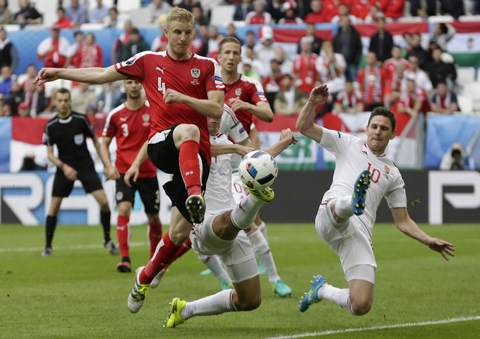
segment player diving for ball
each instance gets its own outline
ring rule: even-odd
[[[344,308],[354,315],[363,315],[369,312],[372,304],[375,279],[376,262],[373,250],[372,235],[377,209],[383,197],[385,197],[398,229],[407,235],[425,244],[431,249],[440,253],[448,261],[447,254],[454,257],[452,244],[429,236],[421,230],[408,214],[405,184],[397,167],[393,161],[386,157],[385,150],[388,144],[396,135],[396,119],[391,111],[383,107],[378,107],[373,110],[366,127],[367,143],[362,142],[358,137],[324,128],[314,123],[316,106],[326,101],[329,95],[327,86],[320,86],[313,89],[307,103],[302,110],[297,120],[296,127],[304,135],[316,141],[322,147],[336,156],[336,167],[331,187],[325,194],[317,214],[315,225],[318,234],[339,256],[349,288],[341,289],[329,285],[321,275],[317,275],[312,282],[310,290],[300,302],[300,311],[304,312],[314,303],[327,299]]]

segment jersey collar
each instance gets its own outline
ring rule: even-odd
[[[72,115],[71,115],[66,119],[61,119],[59,116],[59,123],[64,124],[66,124],[72,121]]]
[[[378,158],[386,157],[386,153],[384,153],[381,155],[377,155],[373,154],[373,153],[370,149],[366,143],[364,143],[364,147],[366,148],[368,152],[372,154],[374,156]]]

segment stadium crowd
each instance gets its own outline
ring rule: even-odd
[[[420,33],[404,33],[405,46],[394,45],[392,35],[386,29],[386,23],[396,20],[404,14],[404,0],[387,1],[361,0],[314,0],[310,1],[278,0],[261,1],[243,0],[220,1],[172,0],[142,1],[142,5],[148,8],[150,23],[159,23],[161,31],[165,24],[165,15],[175,5],[191,11],[195,17],[196,29],[191,51],[202,56],[217,58],[219,42],[226,37],[213,26],[209,26],[209,16],[213,4],[233,4],[236,8],[227,35],[237,37],[234,21],[244,21],[246,25],[254,24],[263,25],[258,40],[253,31],[248,31],[243,42],[242,57],[239,72],[261,82],[272,109],[276,114],[293,115],[298,113],[312,88],[321,84],[327,84],[331,94],[329,102],[316,110],[320,116],[326,113],[353,113],[371,110],[384,104],[397,114],[407,114],[413,117],[431,111],[447,114],[460,110],[453,88],[457,76],[453,57],[447,52],[447,42],[455,35],[455,29],[449,24],[437,23],[427,46],[422,45]],[[110,53],[112,65],[142,51],[165,51],[169,41],[161,33],[149,46],[126,15],[120,15],[115,7],[108,8],[99,0],[92,6],[73,0],[68,6],[57,8],[57,20],[50,28],[50,37],[42,41],[37,49],[37,60],[43,59],[46,67],[103,67],[103,54]],[[2,28],[0,32],[1,99],[0,104],[0,116],[50,116],[54,109],[52,98],[57,88],[36,87],[32,83],[37,71],[35,64],[29,64],[24,75],[14,77],[19,61],[16,48],[10,41],[6,30]],[[73,83],[72,109],[79,113],[101,117],[126,99],[121,87],[115,83],[99,87]],[[86,22],[124,29],[117,38],[111,51],[104,51],[95,42],[95,35],[76,30],[73,44],[59,34],[61,29],[78,28]],[[273,31],[269,24],[287,24],[307,23],[305,35],[298,43],[298,55],[288,55],[274,40]],[[26,0],[20,0],[20,12],[13,14],[8,10],[8,1],[0,0],[0,23],[5,24],[33,25],[42,23],[42,15]],[[456,18],[464,13],[463,6],[452,6],[455,1],[441,0],[438,9],[429,2],[410,0],[411,15],[425,18],[436,13],[449,14]],[[365,60],[365,67],[359,70],[362,58],[362,44],[360,35],[353,24],[362,22],[376,24],[378,32],[371,36],[369,50]],[[332,42],[316,36],[315,23],[339,23],[340,27]],[[471,14],[480,11],[476,1],[472,1]]]

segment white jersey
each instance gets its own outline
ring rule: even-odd
[[[385,154],[378,156],[372,153],[368,146],[357,137],[347,134],[323,128],[323,135],[321,141],[318,145],[332,153],[336,156],[336,167],[331,187],[325,194],[322,201],[322,205],[326,204],[329,199],[351,195],[354,184],[360,173],[365,170],[371,171],[371,187],[367,190],[366,205],[363,215],[358,217],[367,228],[371,236],[376,217],[376,211],[383,197],[386,198],[389,208],[396,208],[407,207],[407,203],[405,189],[405,184],[397,167],[393,161],[387,158]]]
[[[230,136],[235,143],[239,143],[247,139],[248,135],[243,125],[237,118],[234,111],[226,104],[224,104],[223,112],[218,133],[222,133],[228,136]]]
[[[205,194],[206,208],[206,215],[217,215],[223,212],[233,209],[235,206],[235,201],[232,195],[231,186],[232,188],[232,157],[233,153],[224,154],[211,158],[210,172],[207,184],[207,189]],[[232,145],[233,143],[229,141],[226,135],[218,132],[216,136],[210,136],[210,144],[217,144]]]

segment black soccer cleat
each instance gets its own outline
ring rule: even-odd
[[[186,198],[185,205],[190,216],[190,221],[194,224],[199,224],[203,222],[206,208],[204,198],[200,195],[191,195],[187,199]]]

